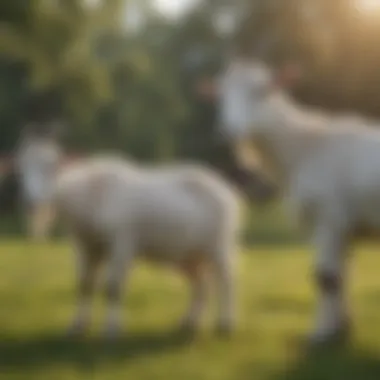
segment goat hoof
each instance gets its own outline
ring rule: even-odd
[[[75,324],[71,326],[68,328],[66,335],[69,339],[73,339],[82,338],[86,335],[87,331],[87,329],[85,325],[81,325]]]
[[[348,343],[350,339],[351,335],[351,329],[348,323],[339,328],[327,334],[320,336],[316,335],[311,337],[308,341],[308,347],[312,350],[321,348],[342,346]]]
[[[216,329],[216,335],[221,338],[228,338],[232,337],[234,330],[233,326],[232,326],[229,324],[219,324]]]
[[[192,323],[186,322],[182,322],[177,329],[177,333],[180,335],[187,336],[193,336],[197,333],[198,329],[196,325]]]
[[[120,337],[120,331],[119,327],[113,326],[109,326],[111,327],[107,327],[103,335],[104,340],[111,343],[117,341]]]

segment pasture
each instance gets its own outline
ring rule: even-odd
[[[74,310],[74,261],[68,246],[62,243],[31,245],[18,240],[0,242],[0,378],[9,380],[18,379],[99,379],[104,380],[130,379],[143,380],[148,379],[253,380],[367,380],[380,378],[380,257],[377,246],[363,246],[358,248],[350,267],[350,295],[355,321],[355,332],[352,343],[343,348],[305,354],[294,341],[305,334],[312,322],[315,291],[311,279],[312,257],[308,248],[299,246],[255,248],[241,253],[239,269],[239,323],[237,333],[229,339],[216,338],[209,327],[213,313],[208,313],[204,329],[193,339],[177,336],[173,331],[187,301],[186,284],[174,273],[165,269],[138,264],[132,275],[130,291],[124,298],[126,332],[115,345],[106,344],[99,337],[99,328],[103,310],[102,298],[98,296],[95,304],[96,312],[93,328],[88,338],[81,341],[71,341],[65,338],[65,330]]]

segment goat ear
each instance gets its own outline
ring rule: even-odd
[[[281,68],[276,71],[274,78],[274,83],[275,87],[280,88],[287,88],[292,87],[299,81],[303,74],[302,69],[300,64],[296,62],[286,62]]]
[[[210,100],[214,100],[218,97],[219,93],[217,84],[214,78],[207,77],[202,79],[197,82],[195,87],[195,91],[201,98]]]

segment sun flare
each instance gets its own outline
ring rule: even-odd
[[[362,11],[370,12],[373,11],[380,11],[380,0],[356,0],[356,4],[358,9]]]

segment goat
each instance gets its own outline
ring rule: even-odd
[[[314,330],[310,337],[310,343],[321,344],[336,338],[347,337],[350,325],[344,286],[346,258],[349,244],[353,239],[362,237],[362,232],[380,232],[380,132],[375,129],[373,123],[367,125],[363,120],[346,115],[331,117],[299,105],[288,93],[288,88],[300,76],[296,66],[287,64],[278,70],[272,69],[258,61],[252,61],[240,57],[231,60],[215,85],[212,80],[203,87],[203,94],[218,98],[219,131],[235,148],[236,153],[252,149],[257,153],[262,163],[274,176],[283,192],[290,214],[311,236],[316,251],[315,260],[316,279],[319,289],[318,311]]]
[[[182,322],[183,329],[194,330],[198,324],[204,305],[207,283],[204,276],[207,265],[213,270],[217,281],[220,306],[218,329],[225,332],[232,330],[234,319],[234,265],[237,233],[239,229],[238,199],[234,190],[212,171],[206,169],[201,166],[180,164],[164,167],[144,168],[122,159],[104,156],[88,159],[62,171],[57,177],[53,195],[57,213],[65,222],[73,239],[78,256],[79,296],[78,309],[70,330],[71,335],[82,334],[88,325],[90,314],[90,304],[97,272],[102,261],[108,260],[108,273],[106,283],[106,292],[109,308],[106,324],[106,337],[115,338],[119,330],[121,286],[123,279],[131,273],[133,260],[140,256],[152,261],[175,266],[188,278],[192,289],[192,296],[189,309]]]

